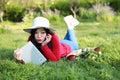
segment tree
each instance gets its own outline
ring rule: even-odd
[[[6,10],[5,7],[5,6],[9,0],[0,0],[0,21],[3,22],[3,18],[5,10]]]

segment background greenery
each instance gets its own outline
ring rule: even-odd
[[[33,17],[43,15],[48,17],[54,14],[57,15],[65,16],[71,14],[76,18],[83,22],[85,22],[92,21],[90,22],[96,21],[100,21],[98,22],[105,21],[110,21],[108,22],[114,21],[114,15],[119,15],[120,11],[120,1],[118,0],[1,0],[0,3],[0,15],[2,11],[3,13],[4,11],[3,20],[9,20],[15,22],[19,22],[24,21],[24,18],[29,15],[30,16],[32,15]]]
[[[120,9],[118,5],[120,0],[57,0],[54,2],[54,0],[39,0],[37,2],[37,6],[30,3],[35,3],[34,0],[28,0],[24,6],[18,7],[22,4],[22,1],[25,3],[26,0],[2,0],[5,4],[2,4],[1,10],[6,9],[4,16],[4,21],[0,23],[0,80],[119,80],[120,78],[120,50],[119,46],[120,42],[120,20],[119,9]],[[76,14],[76,18],[80,21],[79,25],[75,27],[75,31],[76,37],[80,47],[81,48],[91,47],[96,46],[100,46],[102,51],[101,56],[96,53],[91,53],[89,57],[85,58],[77,57],[75,60],[71,61],[66,60],[66,58],[62,58],[60,61],[56,62],[47,62],[42,65],[35,65],[31,63],[25,64],[24,65],[18,64],[16,60],[14,59],[13,54],[14,49],[19,48],[25,44],[29,35],[28,33],[23,32],[22,28],[26,28],[31,26],[32,20],[35,16],[44,16],[46,17],[50,20],[51,26],[54,30],[55,29],[57,34],[59,35],[60,39],[63,39],[67,29],[67,27],[63,19],[64,15],[70,15],[70,14],[74,15],[70,10],[70,6],[75,7],[74,5],[70,4],[70,1],[75,4],[79,5],[83,5],[82,6]],[[99,1],[100,3],[104,3],[104,1],[109,1],[111,6],[110,7],[114,6],[115,11],[103,5],[102,6],[102,10],[98,16],[96,14],[95,10],[88,10],[88,8],[91,8],[91,5],[95,5],[96,1]],[[62,3],[65,1],[66,3],[65,5],[69,3],[69,10],[63,10],[59,7],[64,4]],[[57,12],[51,13],[52,9],[54,12],[54,8],[58,8]],[[51,1],[53,1],[55,6],[51,5]],[[29,11],[31,12],[26,12],[26,8],[31,10]],[[20,5],[16,5],[14,4],[18,4],[18,1]],[[106,12],[110,13],[112,14],[107,14]],[[46,13],[42,13],[42,11],[44,12]],[[12,19],[10,17],[11,15]],[[47,1],[49,2],[44,2]],[[62,4],[59,3],[61,2]],[[87,3],[89,2],[90,4]],[[60,8],[60,13],[59,11]],[[108,15],[103,15],[106,14]]]

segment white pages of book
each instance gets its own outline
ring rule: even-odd
[[[41,64],[47,61],[47,60],[39,50],[35,47],[31,41],[27,42],[21,49],[22,53],[21,56],[22,60],[26,63],[40,64]]]
[[[71,24],[71,22],[73,26],[77,26],[79,23],[80,22],[71,15],[64,17],[64,21],[68,24]]]

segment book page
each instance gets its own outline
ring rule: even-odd
[[[41,64],[45,62],[47,60],[39,50],[35,47],[31,41],[27,42],[21,49],[22,53],[21,57],[24,62],[27,63],[31,62],[32,63],[37,64]]]

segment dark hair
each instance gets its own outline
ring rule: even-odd
[[[35,39],[35,33],[37,29],[32,29],[31,32],[31,41],[37,48],[42,44],[37,43]],[[43,28],[45,30],[46,34],[50,34],[50,30],[49,29]]]

